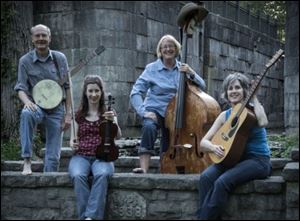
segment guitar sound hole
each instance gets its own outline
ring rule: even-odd
[[[231,127],[233,127],[237,124],[238,120],[238,117],[234,117],[231,123]]]

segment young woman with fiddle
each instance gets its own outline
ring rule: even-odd
[[[85,77],[81,101],[79,108],[76,114],[75,133],[71,133],[70,146],[75,149],[75,153],[70,162],[69,167],[69,172],[72,179],[77,200],[77,205],[78,215],[80,220],[84,219],[88,220],[95,219],[103,219],[105,207],[108,184],[108,179],[114,172],[114,165],[112,161],[108,162],[104,160],[96,158],[96,151],[103,141],[105,139],[100,136],[100,130],[101,124],[105,120],[113,121],[117,125],[116,113],[113,111],[106,111],[105,102],[105,97],[103,83],[102,79],[96,75],[89,75]],[[88,180],[91,173],[93,176],[92,186],[90,187]],[[118,125],[118,132],[117,137],[121,137],[121,131]]]

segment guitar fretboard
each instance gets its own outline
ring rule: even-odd
[[[245,100],[243,101],[241,106],[236,115],[238,118],[243,111],[246,106],[247,105],[257,89],[263,78],[266,74],[269,69],[278,61],[283,54],[285,52],[281,49],[279,49],[269,62],[265,65],[266,67],[263,71],[263,72],[258,75],[255,80],[251,87],[247,96]]]

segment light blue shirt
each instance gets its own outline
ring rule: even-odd
[[[139,116],[143,117],[146,111],[155,111],[165,118],[166,109],[168,104],[175,95],[179,86],[180,79],[180,75],[179,68],[181,64],[177,59],[175,66],[170,70],[166,68],[161,59],[157,59],[156,61],[149,64],[147,66],[134,85],[130,95],[130,100],[132,105],[139,115]],[[188,74],[188,78],[196,84],[203,90],[205,90],[205,82],[197,73],[193,79]]]

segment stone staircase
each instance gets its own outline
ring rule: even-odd
[[[152,157],[149,174],[132,174],[131,169],[139,165],[138,157],[131,157],[121,156],[115,163],[116,170],[109,183],[109,189],[107,198],[106,219],[132,220],[137,219],[196,219],[198,197],[197,186],[199,174],[180,175],[174,174],[159,174],[159,157]],[[55,219],[68,220],[77,219],[76,210],[76,202],[71,181],[67,172],[67,166],[72,152],[70,148],[62,148],[60,172],[52,173],[42,173],[43,165],[42,161],[33,161],[32,166],[34,173],[30,176],[21,176],[22,161],[4,161],[1,165],[1,219],[21,219],[42,220]],[[231,196],[227,207],[222,217],[223,219],[232,220],[238,219],[245,220],[251,219],[272,220],[290,219],[291,220],[299,220],[299,150],[292,150],[292,159],[272,158],[273,174],[266,179],[252,181],[238,187]]]

